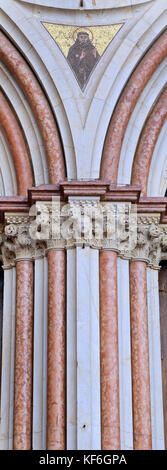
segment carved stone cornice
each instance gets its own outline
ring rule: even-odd
[[[161,219],[162,223],[166,223],[167,215],[167,198],[157,197],[141,197],[141,188],[137,185],[122,185],[122,186],[110,184],[110,182],[98,179],[96,180],[66,180],[54,185],[41,185],[37,187],[30,187],[27,192],[27,197],[17,196],[13,197],[0,198],[0,216],[2,219],[4,212],[28,212],[31,206],[38,201],[52,201],[52,198],[60,198],[60,200],[66,202],[71,197],[99,197],[101,201],[120,202],[126,202],[136,203],[138,213],[157,213],[161,214]]]

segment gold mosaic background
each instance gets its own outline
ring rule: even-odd
[[[89,33],[90,39],[100,55],[101,56],[111,41],[124,24],[117,24],[105,26],[81,27],[73,26],[59,25],[51,23],[44,22],[42,23],[47,30],[56,42],[63,53],[65,57],[67,57],[69,49],[74,43],[77,35],[77,32],[81,31],[85,31]]]

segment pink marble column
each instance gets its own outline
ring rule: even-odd
[[[63,251],[50,250],[48,253],[48,377],[47,400],[47,450],[65,450],[65,418],[66,414],[65,405],[65,371],[66,367],[65,346],[65,252]]]
[[[130,264],[130,296],[131,318],[131,337],[132,359],[132,385],[133,407],[134,439],[134,450],[151,450],[152,446],[151,427],[151,416],[150,393],[149,359],[148,330],[147,301],[146,263],[141,261],[132,261]]]
[[[30,261],[18,261],[16,267],[16,320],[15,353],[15,372],[14,395],[14,419],[13,442],[13,446],[14,450],[31,450],[32,407],[32,378],[33,374],[32,367],[32,359],[33,327],[33,263]]]
[[[120,449],[120,424],[119,401],[119,374],[118,351],[118,329],[117,306],[117,253],[110,251],[101,251],[100,254],[100,327],[101,343],[100,347],[101,361],[101,411],[102,433],[102,449],[105,450]]]

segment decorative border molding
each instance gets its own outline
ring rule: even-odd
[[[83,0],[83,5],[82,5],[80,0],[61,0],[61,7],[60,4],[60,0],[16,0],[19,2],[24,3],[28,3],[33,5],[37,5],[59,9],[78,10],[87,10],[116,9],[130,6],[130,7],[141,4],[146,3],[148,3],[155,0],[116,0],[118,1],[112,0]]]
[[[130,202],[137,205],[137,212],[145,214],[148,213],[157,213],[161,214],[161,224],[167,224],[167,197],[141,197],[141,188],[137,185],[124,185],[118,186],[103,180],[96,180],[67,180],[63,181],[58,184],[42,185],[36,187],[28,188],[27,193],[27,197],[20,196],[0,198],[0,220],[3,220],[3,214],[6,212],[28,212],[31,206],[38,201],[52,201],[52,197],[59,197],[61,201],[68,201],[68,197],[75,197],[79,198],[86,197],[98,197],[100,201],[109,202]]]

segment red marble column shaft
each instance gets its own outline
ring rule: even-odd
[[[119,373],[118,350],[118,329],[117,306],[117,253],[110,251],[101,251],[100,254],[100,329],[101,343],[100,347],[101,363],[101,411],[102,433],[102,449],[105,450],[120,449],[120,424],[119,401]]]
[[[32,172],[29,156],[24,138],[21,129],[15,116],[6,99],[4,95],[0,91],[0,122],[10,149],[13,161],[15,167],[16,175],[18,190],[19,195],[27,196],[27,188],[32,186],[33,183]]]
[[[143,129],[138,146],[134,159],[132,171],[132,184],[136,184],[140,185],[142,191],[142,195],[145,196],[147,195],[147,185],[151,161],[155,146],[159,135],[165,121],[167,117],[167,88],[165,88],[158,100],[149,117]]]
[[[130,264],[130,297],[131,319],[131,331],[132,365],[132,385],[133,407],[134,439],[134,450],[151,450],[152,446],[151,429],[151,416],[150,393],[149,357],[148,332],[147,300],[146,263],[141,261],[132,261]]]
[[[132,74],[117,104],[109,125],[103,151],[101,167],[101,179],[107,179],[116,185],[120,154],[125,133],[130,117],[141,94],[152,75],[156,69],[165,58],[167,54],[167,31],[165,31],[144,56],[143,58]]]
[[[31,450],[31,437],[32,415],[32,378],[33,374],[32,365],[32,352],[33,330],[33,263],[30,261],[18,261],[16,267],[16,272],[17,276],[16,283],[16,322],[15,355],[15,372],[14,395],[14,415],[13,446],[14,450]]]
[[[66,415],[65,404],[65,366],[66,360],[65,353],[65,251],[60,251],[52,250],[48,252],[48,372],[47,405],[47,449],[65,450],[65,419]]]

